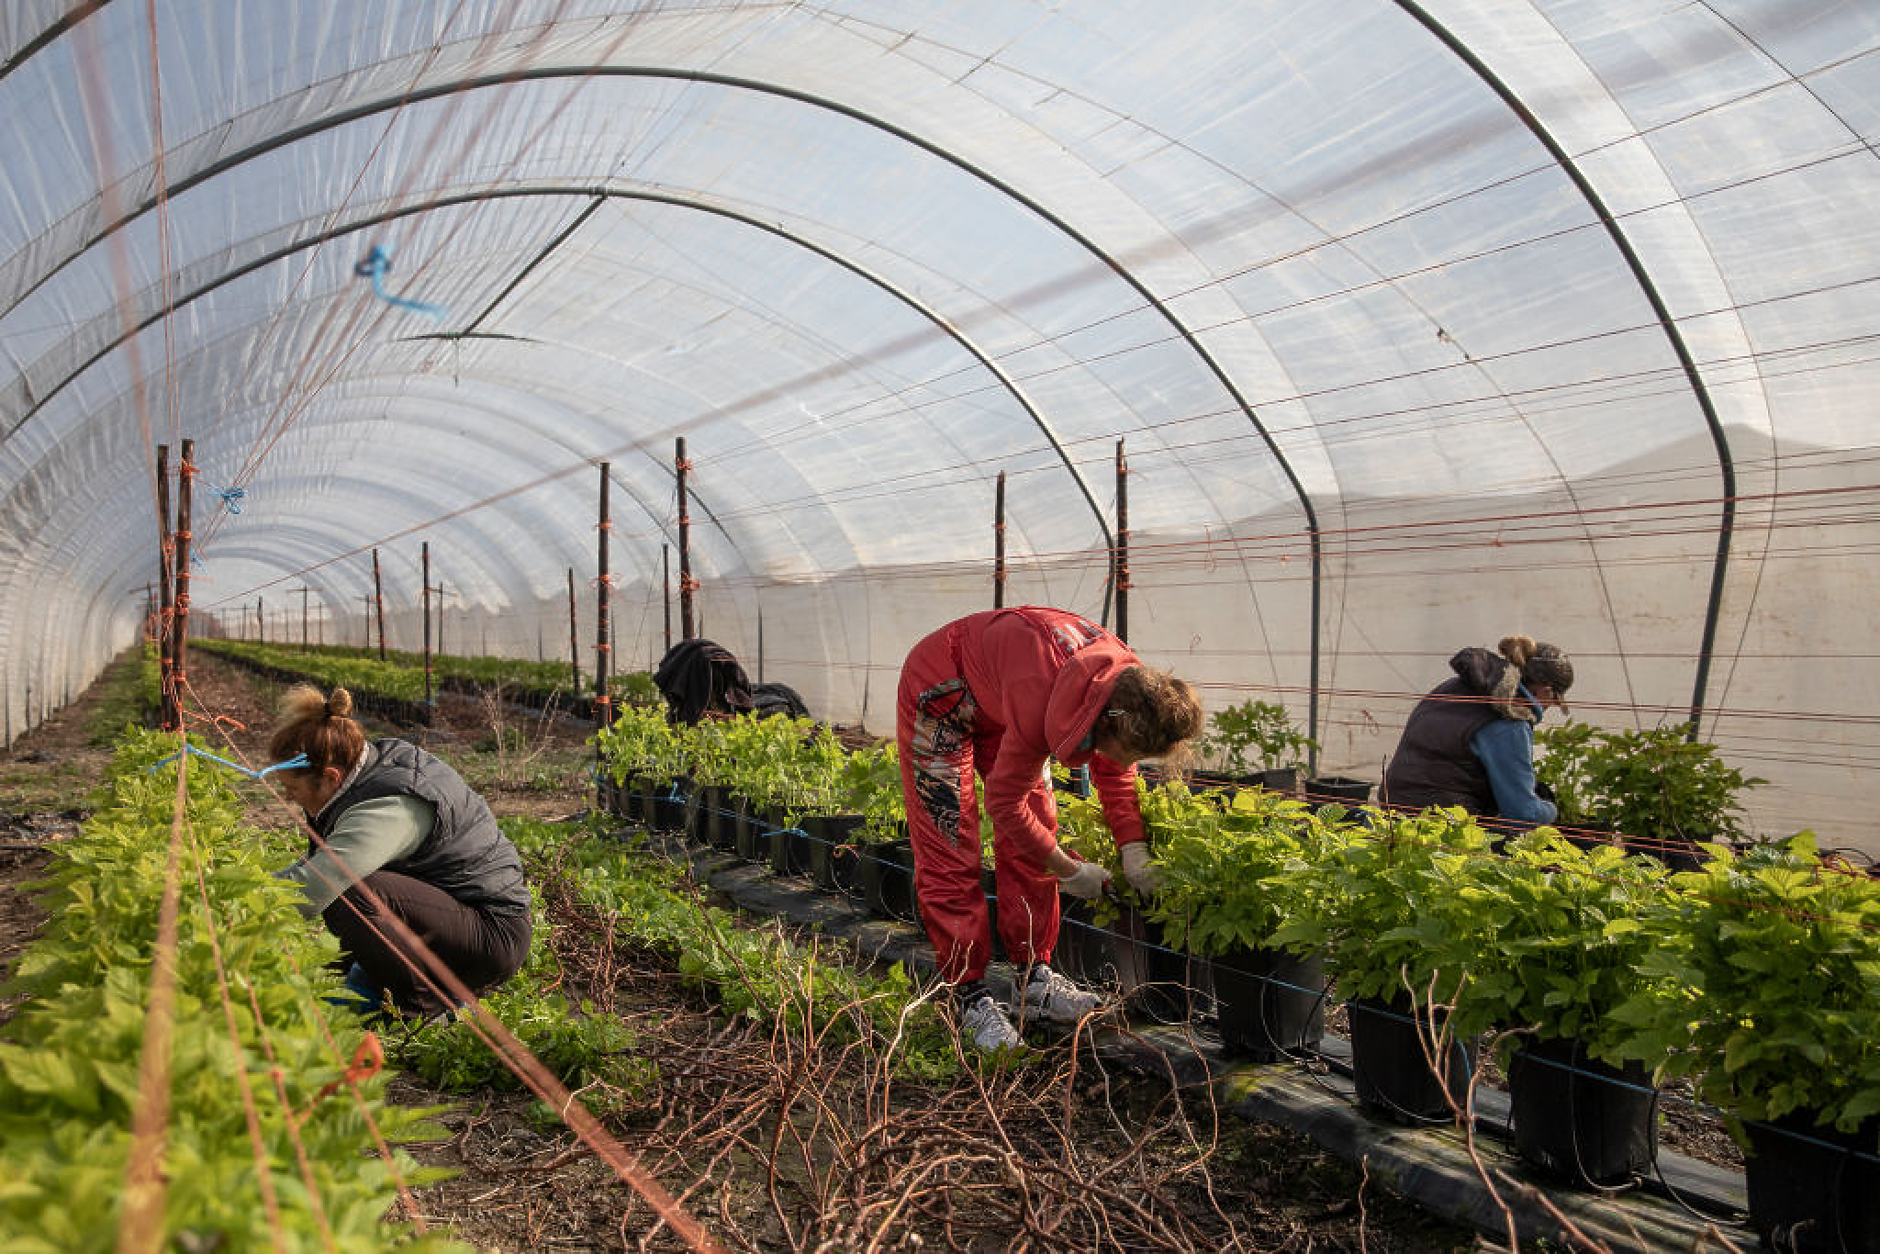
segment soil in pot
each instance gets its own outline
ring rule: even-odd
[[[1315,1050],[1323,1034],[1327,982],[1320,955],[1302,957],[1280,950],[1244,947],[1216,956],[1210,963],[1218,1024],[1225,1054],[1260,1062],[1275,1062]]]
[[[1410,1124],[1450,1121],[1453,1117],[1444,1089],[1459,1106],[1464,1102],[1472,1072],[1472,1050],[1453,1040],[1433,1068],[1420,1038],[1429,1036],[1431,1023],[1427,1009],[1419,1014],[1422,1026],[1412,1020],[1408,1000],[1387,1002],[1361,998],[1349,1004],[1349,1027],[1354,1082],[1361,1105],[1394,1121]],[[1438,1010],[1434,1026],[1440,1027],[1446,1016]]]
[[[1654,1155],[1654,1118],[1657,1098],[1643,1064],[1633,1061],[1620,1068],[1587,1058],[1578,1040],[1552,1039],[1526,1042],[1511,1056],[1507,1080],[1514,1124],[1514,1142],[1518,1154],[1529,1164],[1572,1182],[1594,1186],[1620,1185],[1650,1170]]]
[[[1880,1117],[1867,1119],[1854,1134],[1841,1133],[1831,1126],[1815,1124],[1813,1112],[1798,1112],[1767,1123],[1744,1121],[1751,1147],[1745,1163],[1745,1182],[1752,1225],[1770,1248],[1801,1254],[1840,1254],[1844,1251],[1880,1252],[1880,1157],[1875,1156],[1880,1137]]]

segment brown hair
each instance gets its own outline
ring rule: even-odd
[[[1559,647],[1522,635],[1504,637],[1498,644],[1498,652],[1509,662],[1519,669],[1523,683],[1531,689],[1537,686],[1547,686],[1559,694],[1565,694],[1574,681],[1574,671],[1571,661]]]
[[[304,752],[309,764],[302,772],[318,773],[330,766],[338,768],[344,776],[362,757],[366,743],[362,728],[350,717],[354,700],[345,688],[335,688],[328,696],[312,685],[300,684],[286,690],[279,702],[280,721],[268,746],[271,759],[278,762]]]
[[[1098,726],[1099,732],[1113,737],[1124,752],[1159,759],[1169,773],[1181,773],[1192,756],[1191,741],[1202,731],[1204,723],[1200,701],[1191,685],[1170,673],[1137,665],[1125,668],[1119,676]]]

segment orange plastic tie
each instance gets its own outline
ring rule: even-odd
[[[367,1031],[355,1052],[351,1063],[343,1072],[341,1077],[324,1085],[309,1103],[305,1111],[295,1117],[295,1125],[303,1125],[320,1103],[337,1092],[342,1084],[354,1086],[377,1075],[384,1067],[384,1055],[381,1043],[374,1032]]]

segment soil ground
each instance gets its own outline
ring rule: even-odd
[[[393,1082],[393,1100],[443,1109],[438,1119],[450,1136],[412,1149],[421,1162],[454,1170],[452,1179],[417,1192],[423,1221],[485,1251],[636,1249],[630,1230],[645,1227],[644,1208],[635,1216],[627,1189],[524,1095],[490,1092],[464,1097],[437,1092],[407,1073]],[[1225,1216],[1228,1248],[1255,1250],[1453,1250],[1491,1247],[1390,1197],[1291,1131],[1227,1120],[1208,1126],[1221,1141],[1198,1185],[1174,1201],[1208,1223]],[[127,657],[86,693],[0,754],[0,976],[37,932],[44,915],[21,888],[47,866],[49,848],[75,832],[110,753],[101,733],[116,716],[112,692],[122,693]],[[590,801],[588,727],[566,718],[540,718],[489,700],[443,699],[439,726],[423,732],[368,726],[369,735],[391,732],[419,740],[456,766],[501,816],[561,817],[584,809]],[[190,664],[191,707],[214,719],[197,727],[228,758],[263,763],[278,686],[198,653]],[[724,1219],[746,1249],[794,1249],[787,1230],[764,1231],[766,1182],[732,1174],[696,1181],[686,1204],[708,1222]],[[1087,1152],[1148,1159],[1175,1151],[1137,1144],[1119,1112],[1168,1106],[1167,1087],[1132,1080],[1088,1112],[1074,1139]],[[1713,1128],[1693,1127],[1680,1151],[1728,1160],[1735,1148]],[[258,826],[279,826],[295,820],[285,804],[247,786]],[[587,991],[611,1005],[649,994],[624,975],[619,986]],[[1010,1232],[963,1248],[1004,1248],[1019,1235]],[[824,1249],[867,1248],[867,1233],[857,1233]],[[17,1003],[0,996],[0,1040]],[[700,1041],[725,1034],[699,1015]],[[684,1015],[668,1004],[651,1013]]]

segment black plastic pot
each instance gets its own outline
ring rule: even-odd
[[[641,792],[642,821],[649,827],[662,832],[681,832],[686,830],[688,823],[688,799],[691,789],[689,780],[681,778],[662,782]]]
[[[1350,805],[1362,805],[1368,803],[1373,785],[1371,781],[1341,776],[1309,777],[1304,784],[1304,792],[1307,801],[1315,805],[1333,802]]]
[[[736,815],[729,790],[721,786],[713,785],[695,789],[695,804],[692,810],[692,829],[700,840],[714,848],[727,852],[735,852],[737,829]]]
[[[1299,773],[1297,767],[1287,767],[1253,772],[1229,777],[1230,782],[1237,787],[1256,788],[1289,793],[1295,791],[1299,784]]]
[[[792,824],[780,807],[765,807],[759,814],[766,830],[771,868],[775,874],[797,876],[808,875],[810,870],[809,836],[800,819]]]
[[[1089,903],[1073,899],[1061,902],[1059,931],[1051,958],[1051,965],[1075,981],[1085,984],[1109,986],[1118,983],[1112,933],[1093,922],[1093,908]]]
[[[1579,1041],[1557,1039],[1526,1042],[1511,1055],[1508,1078],[1516,1152],[1529,1164],[1573,1182],[1593,1186],[1619,1185],[1650,1170],[1654,1155],[1656,1095],[1643,1064],[1633,1060],[1620,1069],[1586,1057]]]
[[[734,847],[737,855],[746,861],[755,862],[767,861],[769,856],[769,846],[767,831],[749,799],[739,794],[733,794],[729,797],[735,828]]]
[[[1472,1051],[1453,1041],[1433,1068],[1418,1037],[1447,1019],[1443,1012],[1421,1011],[1422,1028],[1412,1021],[1408,1002],[1385,1002],[1361,998],[1349,1003],[1348,1016],[1354,1082],[1360,1105],[1395,1121],[1412,1124],[1450,1121],[1453,1117],[1444,1089],[1459,1107],[1465,1101],[1472,1070]]]
[[[1275,1062],[1316,1049],[1322,1036],[1327,983],[1320,955],[1301,957],[1279,949],[1241,948],[1216,956],[1210,964],[1218,1025],[1225,1054],[1260,1062]]]
[[[1122,909],[1113,931],[1113,951],[1118,979],[1128,1012],[1161,1023],[1182,1023],[1208,1010],[1211,975],[1207,962],[1169,944],[1161,928],[1134,909]]]
[[[861,859],[857,878],[865,899],[871,910],[882,917],[912,922],[916,917],[911,844],[905,837],[894,841],[866,843],[860,847]]]
[[[1873,1254],[1880,1249],[1880,1159],[1875,1156],[1880,1140],[1880,1117],[1867,1119],[1854,1134],[1841,1133],[1829,1125],[1816,1125],[1814,1112],[1798,1112],[1770,1122],[1744,1121],[1751,1147],[1745,1163],[1745,1180],[1751,1222],[1768,1247],[1797,1254],[1840,1254],[1845,1251]]]
[[[806,836],[807,872],[819,888],[846,892],[853,883],[854,853],[842,847],[851,845],[863,821],[862,816],[854,814],[806,816],[800,821]],[[848,886],[842,881],[846,869]]]
[[[981,866],[981,890],[987,902],[991,960],[996,961],[1006,961],[1009,955],[999,931],[996,874],[993,867]]]

